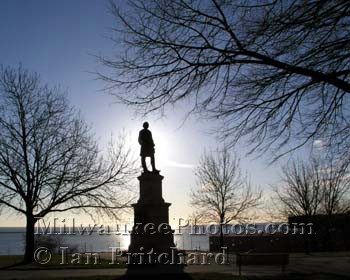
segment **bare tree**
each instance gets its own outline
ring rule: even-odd
[[[11,210],[26,217],[26,241],[24,261],[29,262],[33,260],[34,246],[34,227],[38,217],[45,217],[48,213],[61,212],[77,209],[84,210],[89,213],[105,213],[111,215],[117,215],[117,210],[125,208],[129,202],[127,190],[130,177],[133,173],[133,167],[129,152],[122,142],[110,148],[105,158],[100,153],[89,128],[74,110],[68,105],[66,97],[57,89],[51,89],[41,84],[37,74],[31,74],[19,67],[18,69],[6,68],[1,68],[0,75],[0,208]]]
[[[349,166],[350,163],[348,158],[340,159],[334,158],[334,155],[330,155],[325,158],[325,163],[321,171],[322,177],[321,185],[323,193],[322,208],[322,213],[330,216],[334,214],[345,213],[350,210],[350,189]]]
[[[311,163],[296,160],[289,164],[288,164],[282,168],[282,181],[280,186],[275,189],[278,199],[281,204],[281,208],[280,210],[285,217],[292,216],[303,216],[310,217],[315,215],[320,212],[323,195],[323,191],[321,187],[322,181],[321,167],[318,161],[312,159]]]
[[[330,215],[349,211],[350,182],[348,176],[350,163],[348,159],[340,159],[331,154],[328,154],[324,157],[314,157],[309,161],[296,160],[282,168],[282,181],[280,186],[275,189],[278,200],[282,207],[279,211],[286,217],[291,216],[302,216],[311,217],[320,214],[325,214]]]
[[[209,222],[215,222],[220,224],[220,244],[223,248],[223,226],[233,221],[246,221],[249,217],[249,211],[253,209],[257,206],[261,197],[261,192],[255,192],[246,176],[243,176],[239,165],[239,160],[236,155],[232,156],[227,148],[224,148],[223,151],[217,151],[209,153],[204,153],[200,160],[199,165],[196,171],[196,175],[198,182],[198,187],[192,190],[191,195],[191,205],[201,212],[203,217]]]
[[[274,149],[278,156],[321,138],[326,145],[340,145],[348,150],[349,142],[349,111],[346,106],[349,102],[350,85],[349,81],[350,67],[350,2],[341,0],[329,1],[316,0],[278,1],[267,0],[261,1],[194,0],[152,1],[130,0],[119,7],[111,0],[111,10],[118,22],[112,39],[118,44],[117,57],[101,57],[101,62],[112,70],[99,76],[109,83],[108,88],[121,102],[134,106],[141,112],[162,111],[168,103],[172,105],[191,98],[193,107],[189,112],[201,112],[207,117],[221,120],[217,135],[231,145],[242,139],[251,145],[251,151],[263,152]],[[118,90],[122,85],[126,90]]]
[[[338,160],[332,153],[325,156],[314,157],[309,161],[295,161],[283,167],[282,183],[279,187],[275,189],[278,200],[277,206],[281,206],[278,210],[284,217],[297,216],[301,216],[303,223],[314,223],[316,215],[325,214],[329,217],[323,220],[323,226],[329,230],[332,228],[333,214],[345,212],[349,210],[349,195],[350,187],[348,173],[349,159]],[[305,252],[309,254],[310,248],[310,241],[309,234],[305,234]],[[328,242],[330,232],[328,232],[325,242]]]

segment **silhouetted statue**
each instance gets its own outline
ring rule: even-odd
[[[152,134],[150,130],[148,130],[149,125],[147,121],[143,123],[143,129],[139,133],[138,141],[141,146],[140,157],[141,155],[141,161],[144,172],[149,172],[147,168],[146,161],[146,157],[150,157],[151,158],[152,172],[158,172],[160,171],[155,168],[155,161],[154,154],[155,152],[154,147],[155,145],[153,141]]]

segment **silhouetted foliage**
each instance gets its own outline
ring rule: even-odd
[[[122,142],[110,147],[105,158],[100,154],[97,145],[89,128],[73,108],[68,105],[66,97],[57,89],[51,89],[41,83],[38,75],[29,73],[21,68],[16,69],[8,68],[1,68],[0,73],[0,207],[25,215],[27,223],[25,257],[25,262],[33,261],[34,243],[34,226],[37,221],[36,217],[44,217],[50,213],[72,210],[82,210],[91,215],[105,213],[116,217],[118,209],[122,209],[128,206],[129,200],[127,192],[128,184],[134,169],[130,154]]]
[[[243,138],[251,147],[251,151],[263,152],[273,147],[278,156],[319,139],[326,145],[339,146],[341,151],[348,151],[350,135],[349,119],[350,67],[350,1],[317,1],[277,1],[177,0],[170,1],[156,0],[131,0],[119,7],[111,0],[111,10],[117,21],[113,39],[119,45],[116,57],[101,57],[101,62],[112,70],[107,74],[100,74],[101,78],[108,82],[108,87],[121,102],[134,106],[141,112],[161,111],[169,104],[173,105],[190,98],[194,107],[189,113],[198,112],[207,117],[220,120],[222,125],[217,131],[217,135],[232,145]]]

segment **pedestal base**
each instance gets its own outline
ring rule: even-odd
[[[165,256],[171,256],[177,253],[175,246],[173,233],[174,233],[169,224],[169,206],[172,204],[164,202],[162,195],[162,181],[164,177],[156,173],[144,173],[138,177],[140,184],[140,196],[138,202],[132,205],[134,209],[134,226],[131,232],[131,241],[128,252],[132,259],[133,264],[163,264],[168,263]]]

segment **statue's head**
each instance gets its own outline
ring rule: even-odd
[[[149,125],[149,123],[148,122],[144,122],[143,124],[143,128],[148,129]]]

